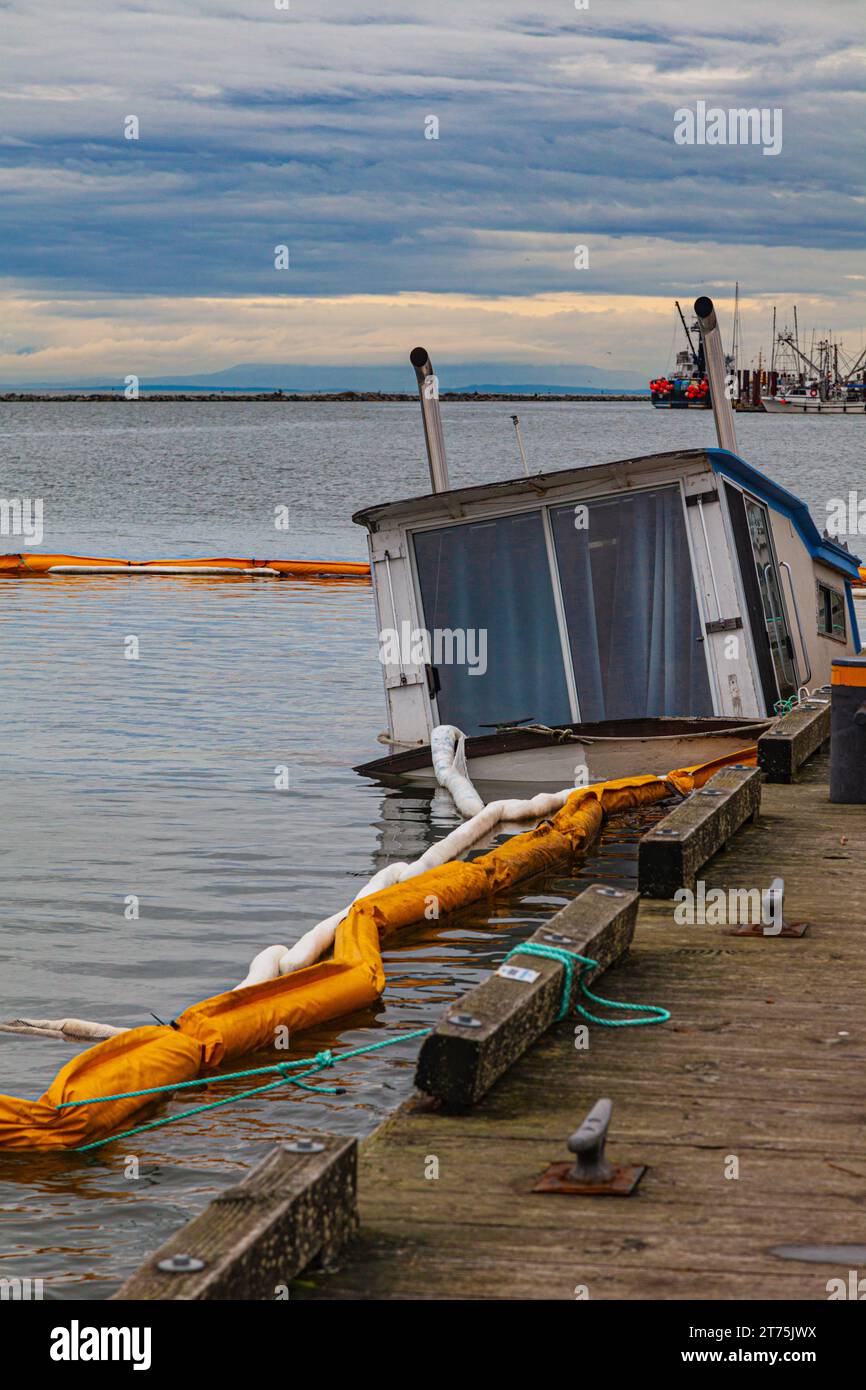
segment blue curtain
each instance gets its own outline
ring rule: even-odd
[[[485,674],[471,674],[468,665],[438,664],[440,720],[455,724],[469,734],[481,732],[481,726],[524,719],[552,724],[569,723],[571,716],[541,512],[532,512],[480,522],[467,523],[415,534],[414,545],[426,626],[433,640],[437,630],[485,631],[487,666]]]
[[[576,529],[574,506],[555,509],[551,517],[582,721],[668,715],[710,715],[713,711],[680,493],[678,488],[665,488],[588,503],[588,526]]]

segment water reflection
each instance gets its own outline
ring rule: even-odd
[[[107,1297],[139,1260],[221,1188],[233,1182],[276,1141],[319,1130],[363,1136],[410,1091],[419,1042],[414,1040],[335,1064],[320,1080],[347,1089],[342,1097],[314,1095],[291,1086],[119,1142],[89,1154],[0,1156],[0,1207],[3,1213],[0,1271],[45,1278],[52,1297]],[[554,874],[537,876],[491,902],[482,900],[440,922],[426,921],[402,932],[383,952],[388,986],[382,1001],[371,1007],[301,1035],[283,1059],[303,1059],[327,1048],[341,1052],[430,1025],[446,1006],[495,968],[504,953],[595,880],[621,886],[634,883],[639,837],[664,811],[657,806],[628,813],[608,823],[591,855]],[[397,858],[414,858],[448,828],[432,810],[430,796],[387,791],[378,793],[377,841],[369,871]],[[180,1093],[137,1117],[139,1124],[248,1090],[254,1082],[237,1080]],[[232,1064],[232,1070],[273,1061],[270,1054]],[[55,1064],[58,1048],[43,1048],[46,1069]]]

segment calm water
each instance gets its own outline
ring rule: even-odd
[[[172,1017],[190,1003],[237,983],[255,951],[275,941],[289,942],[350,899],[374,869],[395,858],[413,858],[454,824],[434,817],[427,799],[383,792],[350,770],[376,753],[384,716],[370,591],[362,586],[281,581],[0,580],[0,691],[2,698],[0,1017],[76,1015],[124,1025]],[[364,533],[349,518],[359,506],[428,490],[418,411],[412,404],[0,404],[0,495],[45,498],[44,550],[138,557],[211,554],[365,559]],[[336,1102],[291,1090],[170,1127],[92,1156],[0,1156],[0,1276],[44,1277],[47,1297],[106,1297],[150,1250],[264,1153],[274,1140],[318,1128],[362,1134],[410,1090],[416,1044],[402,1044],[329,1073],[349,1090]],[[428,1024],[515,942],[580,888],[571,878],[546,881],[487,910],[414,931],[385,955],[389,986],[381,1006],[298,1040],[297,1057],[334,1043],[347,1047]],[[518,406],[531,467],[553,468],[714,441],[708,414],[655,412],[647,405]],[[827,499],[859,486],[864,422],[757,416],[738,419],[741,453],[805,497],[822,527]],[[452,481],[457,484],[513,475],[517,470],[510,404],[444,407]],[[0,1091],[36,1097],[70,1053],[68,1044],[0,1035]],[[640,821],[610,833],[582,874],[616,880],[630,874]],[[126,921],[123,904],[131,893],[140,897],[140,920]],[[125,1178],[123,1158],[133,1152],[141,1159],[138,1180]],[[290,532],[274,529],[275,508],[289,505]],[[275,790],[275,768],[290,768],[290,790]],[[138,636],[139,660],[124,659],[124,638]],[[2,537],[0,549],[35,548]]]

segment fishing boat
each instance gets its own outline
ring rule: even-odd
[[[866,414],[866,390],[863,386],[851,385],[830,389],[819,379],[813,379],[807,382],[786,387],[782,385],[775,394],[762,398],[765,412],[776,414],[843,415]]]
[[[687,345],[677,353],[674,369],[669,378],[666,372],[649,382],[651,402],[656,409],[711,409],[710,384],[706,369],[704,347],[699,325],[696,319],[689,328],[679,302],[675,300],[675,306]],[[736,375],[735,356],[725,356],[725,371],[733,380]],[[738,306],[735,310],[735,336],[738,322]],[[736,353],[736,335],[733,352]]]
[[[800,344],[800,333],[795,305],[793,330],[786,328],[776,333],[774,308],[773,349],[769,379],[770,389],[762,403],[765,411],[774,414],[825,415],[866,414],[866,348],[854,359],[846,352],[843,344],[828,336],[814,342],[808,353]]]
[[[380,781],[436,785],[433,731],[449,725],[464,733],[467,774],[485,799],[530,784],[538,791],[569,785],[576,776],[590,781],[705,762],[755,742],[756,735],[804,692],[828,685],[833,658],[855,655],[861,649],[851,587],[860,578],[858,562],[845,546],[821,536],[804,503],[740,456],[724,382],[726,363],[712,301],[702,296],[695,304],[719,447],[659,453],[456,489],[450,487],[438,399],[428,387],[434,372],[425,348],[413,350],[433,489],[426,495],[362,509],[353,519],[367,530],[389,728],[380,738],[392,751],[355,769]]]

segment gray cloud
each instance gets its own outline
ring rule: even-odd
[[[45,294],[330,295],[418,290],[496,295],[591,289],[593,293],[668,293],[676,280],[676,244],[691,267],[696,246],[715,245],[705,274],[749,280],[752,254],[770,278],[785,282],[795,270],[800,293],[828,293],[827,272],[809,252],[836,250],[840,282],[859,267],[864,240],[863,49],[854,43],[859,3],[821,7],[799,0],[728,0],[725,6],[620,0],[577,12],[567,0],[528,7],[513,0],[446,0],[425,11],[405,0],[292,0],[288,13],[263,0],[181,0],[100,10],[79,0],[49,11],[41,0],[19,0],[4,16],[5,69],[0,86],[0,219],[5,273],[16,285]],[[700,99],[715,105],[780,106],[784,112],[784,152],[770,160],[758,148],[678,147],[673,142],[673,112]],[[570,256],[575,241],[597,247],[589,279],[579,281]],[[274,271],[277,243],[290,246],[291,270]],[[140,120],[141,139],[123,140],[124,117]],[[426,116],[439,117],[440,139],[424,139]],[[646,256],[615,254],[651,238]],[[757,250],[776,246],[780,264]]]

